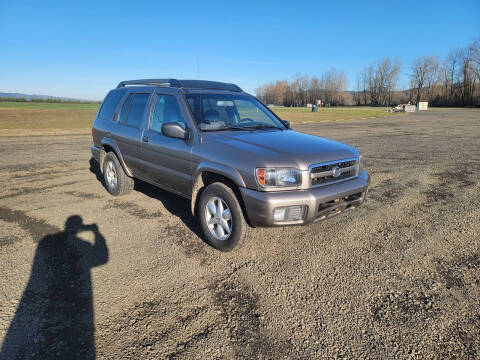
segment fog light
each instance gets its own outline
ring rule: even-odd
[[[305,214],[305,206],[301,205],[295,205],[297,206],[293,206],[285,207],[275,208],[274,213],[274,221],[277,222],[285,222],[298,221],[303,219]]]
[[[274,211],[274,221],[283,221],[285,220],[286,208],[276,208]]]

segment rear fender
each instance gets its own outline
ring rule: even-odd
[[[100,166],[103,172],[103,161],[105,154],[109,150],[113,151],[117,157],[121,165],[125,172],[129,177],[133,177],[133,175],[131,171],[126,164],[118,147],[116,143],[111,139],[107,138],[103,138],[101,142],[101,147],[102,151],[100,155]]]

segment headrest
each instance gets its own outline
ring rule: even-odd
[[[204,122],[209,123],[215,122],[220,120],[220,115],[218,111],[210,109],[211,110],[206,111],[203,116]]]

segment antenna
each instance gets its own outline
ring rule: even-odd
[[[197,57],[196,61],[197,59],[197,80],[200,80],[200,76],[199,73],[200,75],[199,64],[199,60]]]

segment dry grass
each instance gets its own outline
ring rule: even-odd
[[[0,129],[6,129],[10,130],[19,129],[86,129],[90,128],[95,117],[99,104],[75,104],[53,103],[40,103],[0,102]]]
[[[294,124],[310,122],[336,121],[354,119],[371,118],[384,117],[393,115],[397,115],[400,113],[389,113],[385,107],[365,107],[338,107],[320,108],[318,112],[311,112],[311,110],[307,108],[272,108],[273,111],[281,118],[289,121]]]

